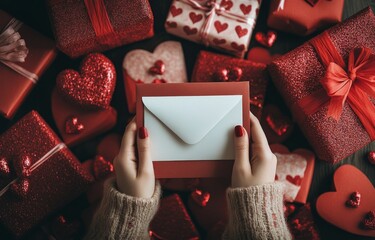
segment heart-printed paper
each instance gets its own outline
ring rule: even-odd
[[[289,202],[293,202],[306,203],[307,197],[309,191],[313,173],[314,167],[315,156],[311,151],[304,149],[298,149],[292,152],[290,152],[285,146],[278,144],[270,145],[271,149],[275,154],[277,158],[277,162],[276,177],[277,181],[283,183],[285,187],[284,197],[285,201]]]
[[[366,236],[375,237],[375,230],[365,229],[362,222],[366,217],[369,212],[375,210],[375,190],[370,180],[357,168],[351,165],[343,165],[336,170],[333,177],[334,181],[335,192],[328,192],[321,195],[317,198],[316,208],[319,215],[328,222],[348,232],[359,235]],[[358,207],[354,208],[346,206],[346,203],[353,192],[359,192],[361,195],[360,203]]]
[[[115,88],[116,80],[116,72],[113,63],[106,57],[102,54],[97,53],[93,54],[90,54],[85,57],[81,63],[79,72],[70,69],[60,72],[55,83],[60,94],[70,101],[83,107],[90,108],[101,108],[103,109],[108,108]]]

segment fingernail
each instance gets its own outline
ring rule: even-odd
[[[244,135],[244,131],[242,126],[238,125],[235,127],[235,133],[236,137],[242,137]]]
[[[140,139],[144,139],[148,137],[148,133],[146,128],[144,127],[140,127],[138,131],[139,137]]]

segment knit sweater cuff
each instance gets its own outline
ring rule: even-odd
[[[281,184],[273,183],[271,184],[267,184],[252,186],[245,188],[229,188],[227,191],[228,204],[230,216],[227,232],[231,236],[237,239],[291,239],[289,231],[287,227],[283,211],[283,188]]]
[[[151,198],[139,198],[130,196],[122,193],[117,190],[116,182],[114,178],[113,178],[106,181],[104,188],[103,200],[95,216],[89,232],[92,234],[87,236],[87,239],[93,238],[94,239],[119,239],[119,237],[126,239],[145,239],[149,238],[148,233],[148,228],[151,221],[157,210],[161,194],[161,188],[159,183],[157,181],[155,188],[155,192]]]

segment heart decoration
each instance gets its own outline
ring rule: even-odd
[[[313,174],[315,159],[315,155],[311,151],[304,149],[298,149],[292,152],[291,152],[284,146],[280,144],[273,144],[269,146],[277,158],[277,164],[276,173],[278,177],[277,181],[282,183],[285,187],[285,191],[284,196],[285,201],[290,202],[306,203],[307,198],[309,191]]]
[[[203,207],[207,206],[207,204],[209,201],[210,197],[210,193],[206,192],[204,192],[201,190],[196,189],[196,190],[191,193],[191,197],[194,202],[200,206]]]
[[[366,221],[370,226],[374,219],[367,215],[370,211],[374,211],[375,207],[375,190],[370,180],[359,170],[355,167],[347,164],[340,167],[336,170],[333,177],[335,190],[336,191],[324,193],[317,198],[316,208],[319,215],[328,222],[348,232],[359,235],[366,236],[375,237],[375,233],[374,229],[365,228],[363,225]],[[361,195],[359,207],[354,208],[348,207],[346,204],[349,196],[355,191],[359,192]]]
[[[237,26],[236,25],[235,30],[239,38],[243,37],[243,36],[247,35],[248,31],[248,29],[244,28],[240,27],[242,26]]]
[[[70,116],[66,121],[65,126],[65,132],[68,134],[78,134],[84,130],[84,125],[79,121],[78,117],[74,116]]]
[[[10,185],[10,189],[9,190],[16,196],[22,199],[26,198],[27,195],[29,191],[30,184],[28,180],[29,179],[18,179],[18,180]]]
[[[13,161],[13,166],[17,176],[22,178],[27,177],[29,177],[31,173],[30,170],[29,170],[32,164],[31,159],[29,156],[23,154],[21,155],[16,157]]]
[[[56,84],[58,90],[63,97],[72,102],[83,107],[93,109],[104,109],[108,108],[115,88],[116,80],[116,72],[113,63],[106,57],[103,54],[95,53],[86,56],[81,63],[80,72],[70,69],[60,72],[57,77]]]
[[[240,9],[244,15],[248,15],[251,11],[252,7],[251,3],[250,5],[241,4],[240,7]]]
[[[367,158],[370,163],[375,165],[375,151],[370,151],[368,154]]]
[[[104,177],[113,172],[114,172],[114,168],[112,163],[104,158],[103,156],[97,155],[93,163],[93,171],[95,179],[100,179]]]
[[[10,168],[8,162],[5,158],[1,157],[0,158],[0,178],[6,178],[10,177],[10,172],[11,174]]]
[[[230,0],[222,0],[220,4],[220,7],[224,7],[225,9],[225,10],[229,11],[233,6],[233,2]]]
[[[165,23],[166,28],[176,28],[177,26],[177,22],[171,21],[166,21],[166,25]]]
[[[268,47],[272,47],[277,38],[277,36],[276,32],[272,31],[268,31],[267,34],[260,32],[256,33],[255,36],[256,41],[260,43],[262,45]]]
[[[213,41],[214,44],[217,45],[225,44],[227,42],[225,41],[227,40],[223,39],[214,38]]]
[[[196,14],[195,12],[191,12],[190,14],[189,12],[189,17],[193,24],[194,24],[201,21],[203,19],[203,15],[201,14]]]
[[[170,11],[173,17],[175,17],[179,15],[183,12],[183,9],[181,8],[177,8],[177,7],[173,5],[170,7]]]
[[[188,35],[193,35],[198,33],[198,29],[196,28],[190,28],[189,26],[185,26],[184,25],[183,30],[186,34],[186,35],[190,36]]]
[[[371,230],[375,230],[375,211],[369,211],[365,216],[363,220],[362,221],[362,228],[365,229]]]
[[[241,79],[242,75],[243,72],[241,68],[237,67],[232,67],[234,68],[228,68],[230,69],[225,68],[218,70],[215,76],[218,81],[226,82],[231,81],[238,81]]]
[[[277,143],[285,141],[289,137],[293,131],[294,127],[294,123],[292,121],[289,116],[282,112],[277,106],[268,104],[264,107],[262,116],[261,121],[262,126],[269,142],[272,143]]]
[[[161,60],[157,60],[151,68],[150,66],[149,72],[154,75],[162,75],[165,71],[165,65],[163,61]]]
[[[221,22],[217,20],[214,22],[214,26],[218,34],[219,33],[220,33],[224,31],[228,28],[228,24],[226,23],[221,23]]]
[[[358,191],[354,192],[350,195],[350,196],[349,200],[346,201],[346,205],[349,207],[356,208],[360,205],[361,195]]]

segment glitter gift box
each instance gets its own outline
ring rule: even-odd
[[[4,133],[0,137],[0,205],[2,210],[0,212],[0,223],[10,230],[17,237],[21,236],[37,224],[44,218],[56,210],[63,206],[83,192],[92,181],[92,176],[83,169],[79,161],[59,139],[37,112],[33,111],[24,117]]]
[[[333,1],[323,0],[314,1],[308,0],[272,0],[268,17],[267,24],[271,28],[303,36],[308,35],[316,31],[333,25],[341,21],[343,8],[344,4],[344,0],[337,0]]]
[[[1,98],[0,105],[0,114],[8,118],[12,118],[23,101],[38,81],[38,79],[54,59],[56,55],[55,45],[52,41],[1,10],[0,11],[0,29],[2,29],[0,33],[0,48],[9,48],[9,51],[1,51],[0,56],[0,87],[0,94]],[[11,39],[13,41],[5,41]]]
[[[77,57],[92,52],[101,52],[119,46],[148,38],[153,36],[153,17],[150,5],[148,0],[140,0],[136,1],[132,0],[113,0],[109,1],[99,0],[97,1],[83,0],[72,1],[68,0],[48,0],[49,12],[58,48],[63,52],[71,57]]]
[[[160,206],[158,211],[150,224],[150,236],[152,240],[167,239],[185,239],[196,240],[200,239],[198,232],[181,199],[178,194],[174,194],[164,198],[160,202]]]
[[[264,99],[269,77],[266,69],[266,65],[261,63],[257,63],[247,60],[239,59],[227,56],[206,51],[201,51],[198,56],[193,71],[192,78],[192,82],[201,82],[224,81],[249,81],[250,85],[250,106],[251,112],[259,118],[261,115]]]
[[[171,6],[165,25],[166,30],[170,33],[186,39],[219,49],[237,56],[242,57],[247,50],[258,13],[261,0],[225,0],[213,1],[203,0],[199,1],[195,0],[174,0]]]
[[[274,82],[294,116],[297,122],[319,158],[334,163],[341,160],[374,140],[374,118],[370,115],[375,113],[374,106],[370,101],[371,92],[367,94],[363,93],[363,97],[352,97],[358,92],[362,91],[361,84],[366,84],[366,79],[374,79],[374,67],[366,67],[374,63],[374,57],[369,54],[363,57],[364,48],[361,53],[362,58],[358,60],[352,60],[358,56],[358,48],[365,47],[374,54],[375,48],[375,16],[369,7],[344,22],[335,26],[308,42],[272,62],[268,68]],[[348,91],[348,98],[342,105],[340,101],[338,108],[343,107],[341,116],[337,117],[335,110],[331,106],[336,103],[329,98],[325,89],[328,89],[327,80],[331,79],[337,72],[342,75],[335,78],[340,80],[344,76],[343,82],[352,79],[357,80],[337,88]],[[339,64],[332,61],[326,69],[327,60],[323,61],[321,56],[343,58]],[[349,63],[349,67],[360,62],[361,66],[355,66],[350,74],[346,73],[345,63]],[[313,47],[320,45],[336,53],[327,54],[327,50],[320,50],[321,54],[318,54],[319,47]],[[368,85],[370,89],[374,89],[372,80]],[[360,102],[358,107],[353,104],[356,100]],[[367,58],[367,63],[362,62]],[[358,113],[358,108],[363,110]],[[356,71],[356,75],[352,73]]]

